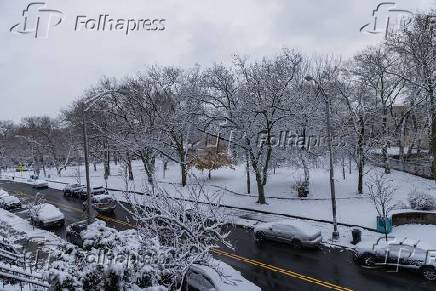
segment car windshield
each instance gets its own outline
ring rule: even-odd
[[[105,197],[107,198],[103,198],[97,199],[96,203],[111,203],[113,200],[109,197]]]

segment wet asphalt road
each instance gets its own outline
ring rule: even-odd
[[[279,291],[284,290],[430,290],[436,290],[436,282],[429,282],[423,279],[419,274],[406,271],[392,272],[382,269],[363,269],[352,262],[352,253],[337,249],[324,248],[317,250],[295,250],[283,244],[265,242],[260,246],[255,244],[252,231],[238,227],[232,227],[230,237],[234,250],[223,249],[214,253],[217,258],[231,265],[241,272],[243,276],[265,290]],[[13,194],[23,199],[29,199],[38,192],[44,193],[47,200],[61,209],[66,218],[66,225],[76,221],[84,219],[81,200],[72,198],[64,198],[62,191],[51,189],[37,190],[26,184],[0,181],[0,187]],[[121,230],[130,228],[128,221],[127,213],[119,206],[113,216],[97,217],[106,221],[108,226]],[[66,234],[64,228],[55,230],[55,233],[62,237]],[[20,217],[27,218],[26,213],[17,213]]]

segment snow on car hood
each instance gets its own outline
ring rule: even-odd
[[[39,220],[44,221],[50,221],[64,219],[64,214],[57,208],[53,205],[51,204],[45,203],[43,204],[37,205],[32,207],[32,211],[34,211]]]
[[[9,204],[16,204],[20,203],[20,201],[17,197],[13,196],[4,196],[6,197],[1,197],[0,200],[2,203]]]
[[[216,290],[235,291],[260,291],[261,289],[253,283],[244,278],[239,271],[237,271],[227,264],[223,262],[216,260],[212,260],[211,264],[214,268],[208,266],[195,264],[190,267],[195,270],[200,272],[208,277],[213,280]],[[216,270],[218,270],[222,275],[218,274]]]
[[[44,180],[35,180],[34,183],[34,185],[44,185],[48,184],[48,182]]]
[[[2,189],[0,189],[0,197],[4,197],[9,196],[9,193],[5,191]]]

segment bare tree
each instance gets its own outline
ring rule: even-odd
[[[387,178],[384,173],[375,173],[369,180],[367,184],[368,192],[369,196],[375,207],[380,218],[383,219],[385,236],[387,242],[387,223],[390,212],[394,209],[395,205],[393,202],[393,197],[396,190],[394,186],[393,180]]]
[[[157,240],[161,249],[151,261],[155,270],[162,270],[161,274],[155,271],[153,282],[164,282],[165,286],[171,290],[179,289],[182,278],[192,264],[198,263],[212,266],[210,250],[222,244],[231,247],[226,238],[228,233],[225,229],[227,222],[221,209],[219,195],[207,193],[200,183],[183,188],[183,193],[177,188],[166,191],[158,183],[145,185],[143,196],[131,193],[132,187],[126,176],[124,196],[131,206],[127,210],[131,215],[137,228],[143,247],[147,248],[150,244],[150,240]]]
[[[207,106],[215,109],[207,112],[207,118],[216,126],[226,130],[228,134],[228,142],[232,144],[235,149],[241,152],[241,157],[247,154],[256,180],[258,196],[258,203],[262,204],[266,203],[265,192],[264,188],[267,183],[269,169],[273,153],[272,137],[294,113],[292,105],[293,98],[298,96],[291,93],[300,70],[302,56],[297,52],[290,50],[286,50],[274,58],[251,63],[241,57],[237,57],[233,68],[227,68],[220,65],[216,65],[205,73],[204,82],[207,92],[203,101]]]

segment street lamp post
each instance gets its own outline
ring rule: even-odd
[[[93,222],[93,218],[91,214],[91,202],[92,196],[90,183],[89,166],[88,140],[87,129],[86,112],[100,99],[106,95],[116,91],[106,91],[101,93],[87,101],[86,103],[84,102],[81,104],[82,108],[82,121],[83,143],[84,152],[85,168],[86,183],[87,201],[87,208],[86,206],[87,223],[88,225]]]
[[[312,81],[317,85],[318,89],[321,93],[323,95],[326,107],[326,115],[327,137],[327,141],[329,153],[329,167],[330,185],[331,201],[332,207],[333,223],[334,229],[332,235],[332,239],[335,240],[339,238],[339,234],[337,226],[336,211],[336,201],[335,186],[334,175],[333,160],[332,139],[331,132],[330,109],[330,99],[325,92],[317,80],[310,76],[305,76],[305,80],[309,82]]]

